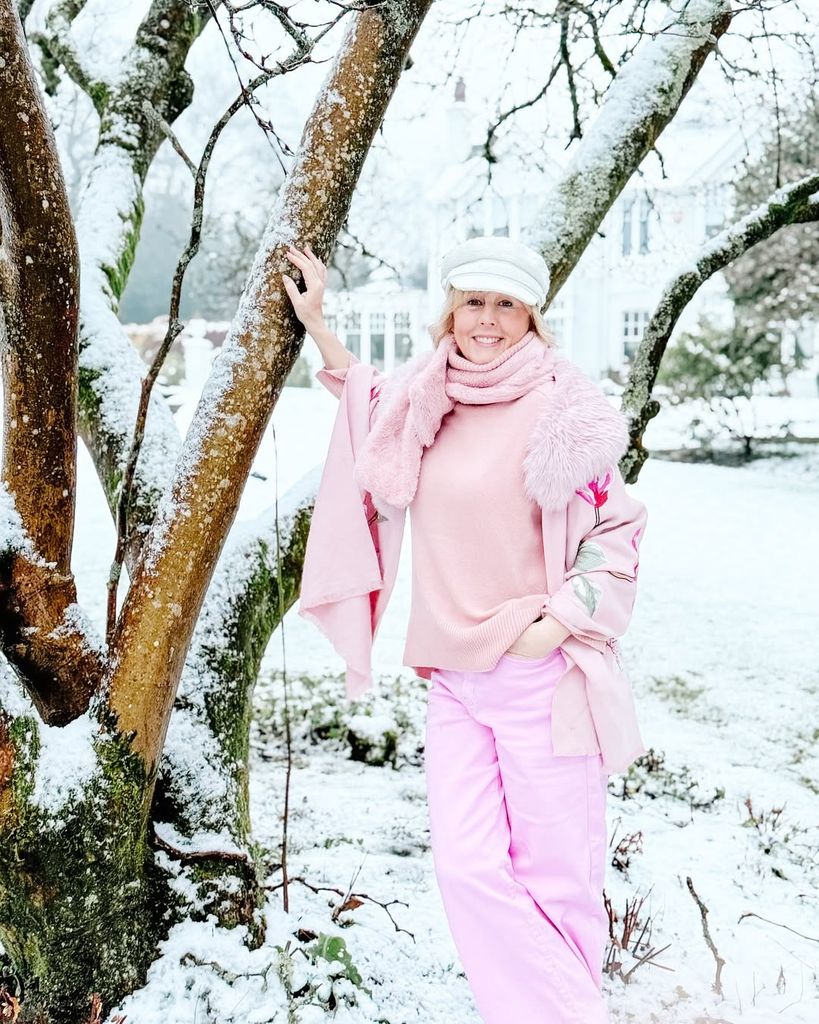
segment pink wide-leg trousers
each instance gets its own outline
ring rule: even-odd
[[[426,767],[432,851],[438,883],[455,944],[485,1024],[605,1024],[608,1019],[600,986],[608,925],[602,894],[607,850],[605,812],[607,776],[600,755],[553,756],[551,745],[551,697],[567,664],[559,648],[543,659],[504,654],[494,669],[482,672],[434,670],[429,693],[426,744]]]

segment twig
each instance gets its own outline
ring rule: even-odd
[[[638,959],[635,963],[625,974],[621,975],[623,981],[627,983],[634,972],[645,963],[673,972],[673,968],[657,963],[655,958],[672,946],[670,942],[659,949],[652,947],[648,952]]]
[[[169,123],[164,119],[149,100],[145,99],[142,105],[143,111],[154,123],[168,139],[176,152],[180,156],[195,178],[197,175],[197,166],[185,151]]]
[[[275,499],[274,516],[276,535],[276,561],[277,593],[279,605],[279,623],[281,630],[283,703],[286,751],[286,764],[281,850],[282,892],[282,907],[285,912],[289,912],[288,839],[290,799],[293,762],[292,749],[292,736],[289,693],[289,685],[287,672],[284,621],[285,606],[282,582],[281,544],[278,503],[278,470],[279,462],[275,426],[271,425],[274,447],[275,483]]]
[[[197,862],[207,860],[219,860],[243,864],[252,867],[253,863],[251,859],[246,853],[225,851],[211,850],[184,851],[174,846],[159,836],[154,825],[153,830],[153,842],[161,849],[183,862]]]
[[[812,942],[819,942],[819,938],[807,935],[796,930],[788,925],[773,921],[762,916],[754,912],[744,912],[738,919],[738,923],[747,918],[754,917],[773,925],[790,931],[800,937]]]
[[[331,892],[342,897],[343,901],[338,913],[356,908],[349,905],[352,900],[370,902],[384,910],[394,927],[396,932],[407,934],[415,942],[416,940],[414,934],[398,925],[389,910],[390,906],[399,905],[408,908],[408,904],[401,900],[395,899],[385,903],[374,898],[365,893],[350,893],[335,887],[315,886],[301,876],[295,876],[290,879],[291,882],[298,882],[317,894],[324,892]],[[274,891],[280,887],[282,883],[264,887],[270,891]]]
[[[688,889],[699,908],[701,916],[704,938],[716,961],[716,970],[715,979],[712,987],[716,994],[722,996],[723,993],[721,981],[721,976],[722,970],[725,965],[725,961],[719,954],[711,937],[707,921],[708,909],[695,891],[691,877],[687,875],[686,882]]]

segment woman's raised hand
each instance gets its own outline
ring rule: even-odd
[[[325,265],[313,252],[308,243],[302,252],[291,245],[284,255],[302,272],[306,291],[300,292],[294,279],[286,274],[282,274],[283,284],[297,316],[307,330],[324,323],[322,307],[327,270]]]

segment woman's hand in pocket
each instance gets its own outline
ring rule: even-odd
[[[549,615],[529,625],[510,647],[506,653],[536,659],[545,657],[561,644],[569,635],[570,631]]]

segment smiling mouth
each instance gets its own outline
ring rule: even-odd
[[[502,337],[488,336],[473,336],[473,340],[482,345],[490,346],[496,344],[502,340]]]

